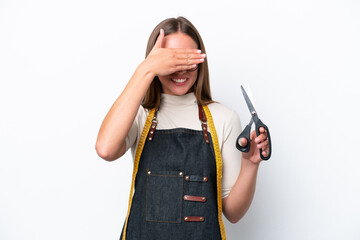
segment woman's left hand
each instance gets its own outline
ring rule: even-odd
[[[268,156],[269,152],[269,142],[266,130],[262,127],[260,127],[259,132],[260,132],[259,136],[256,136],[256,134],[255,129],[250,135],[250,139],[251,141],[250,148],[249,152],[242,152],[242,159],[250,161],[255,164],[259,164],[262,160],[260,156],[260,151],[258,150],[262,149],[262,154],[264,157]],[[247,141],[245,138],[241,138],[241,143],[242,147],[247,145]]]

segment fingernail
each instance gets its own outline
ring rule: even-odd
[[[201,53],[201,50],[197,50],[197,53]]]
[[[202,55],[201,53],[202,58],[205,58],[206,56],[207,55],[203,53]]]
[[[203,57],[201,60],[200,58],[200,62],[204,62],[204,61]]]

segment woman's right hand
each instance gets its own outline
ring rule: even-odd
[[[178,71],[189,70],[195,68],[198,64],[203,62],[206,55],[201,53],[201,50],[197,49],[171,48],[163,48],[163,43],[165,35],[164,30],[160,28],[160,33],[155,44],[153,48],[147,57],[144,62],[147,66],[151,73],[157,76],[166,76]]]

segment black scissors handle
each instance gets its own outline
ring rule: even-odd
[[[242,152],[249,152],[251,144],[250,135],[251,130],[251,126],[253,122],[253,120],[252,118],[249,124],[248,124],[238,137],[236,141],[236,148]],[[260,127],[262,127],[266,130],[269,143],[269,151],[268,156],[264,157],[262,154],[262,149],[260,149],[260,156],[262,160],[266,160],[270,159],[272,150],[271,145],[271,139],[269,130],[267,126],[259,119],[255,122],[256,131],[256,135],[259,136],[260,134],[260,130],[259,132]],[[245,146],[240,146],[239,142],[241,138],[245,138],[247,141],[247,145]]]
[[[266,131],[269,144],[268,156],[266,157],[265,158],[262,154],[262,149],[260,149],[260,156],[262,160],[268,160],[271,156],[272,150],[271,143],[271,139],[269,130],[267,126],[259,119],[255,122],[256,130],[256,135],[259,136],[260,134],[260,130],[259,132],[260,127],[263,127]]]
[[[248,124],[238,137],[236,141],[236,147],[239,151],[244,152],[249,152],[250,148],[250,136],[251,126],[253,122],[253,120],[252,118],[249,124]],[[247,141],[247,145],[243,146],[242,147],[239,143],[241,138],[245,138]]]

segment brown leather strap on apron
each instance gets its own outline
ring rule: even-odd
[[[152,120],[150,130],[148,135],[148,139],[150,142],[153,138],[156,128],[158,122],[157,121],[157,113],[159,109],[157,109],[154,114],[154,116]]]
[[[200,105],[198,105],[199,111],[199,118],[201,122],[202,126],[202,130],[204,135],[205,142],[209,144],[210,143],[207,131],[207,119],[205,114],[204,111],[203,107]]]
[[[201,202],[206,202],[206,197],[204,196],[196,196],[188,195],[184,195],[183,199],[186,201],[190,201]]]
[[[185,222],[202,222],[204,221],[204,217],[202,216],[185,216],[184,219]]]

